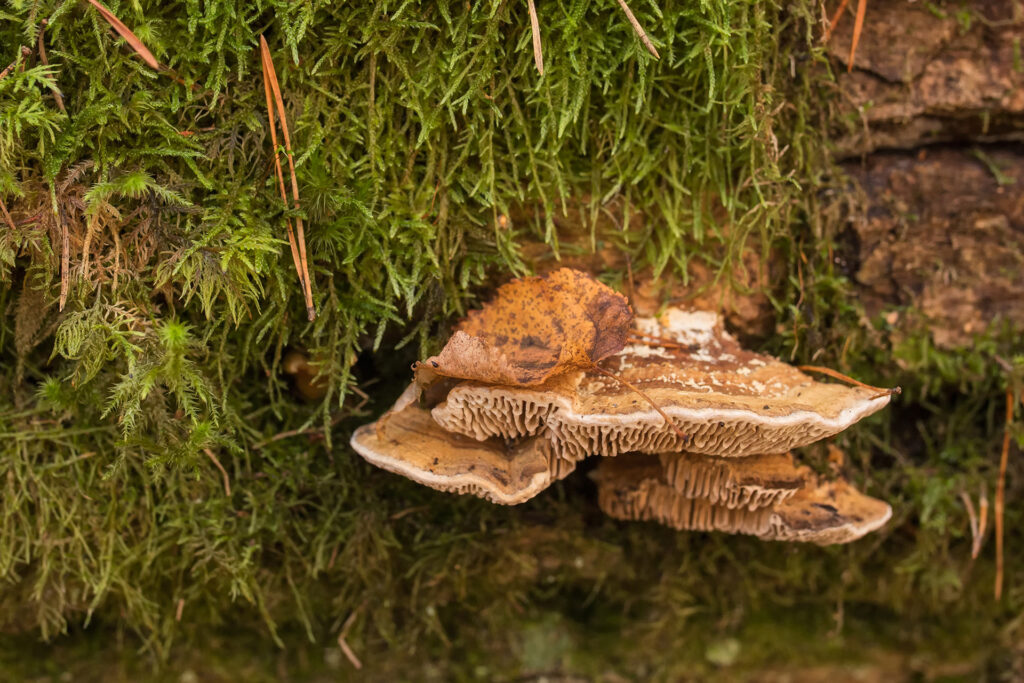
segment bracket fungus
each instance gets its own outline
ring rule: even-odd
[[[376,422],[362,426],[352,435],[351,446],[365,459],[376,466],[438,490],[457,493],[469,493],[499,504],[511,505],[525,502],[574,470],[575,463],[554,456],[548,440],[542,437],[533,437],[511,444],[499,439],[480,441],[445,431],[433,421],[428,410],[418,406],[418,388],[412,384],[391,409]]]
[[[863,384],[853,387],[819,381],[778,360],[742,349],[715,313],[670,308],[658,318],[635,319],[626,299],[584,273],[564,268],[545,276],[514,280],[500,287],[492,300],[462,321],[439,355],[414,364],[415,381],[377,422],[357,428],[350,443],[371,464],[439,490],[476,495],[502,505],[525,502],[574,470],[578,461],[590,456],[621,456],[603,459],[596,471],[601,509],[615,518],[659,521],[678,529],[727,531],[771,539],[831,544],[851,541],[884,524],[892,512],[888,505],[859,493],[844,481],[820,482],[809,468],[797,465],[787,451],[834,434],[887,405],[891,394]]]
[[[644,391],[661,410],[655,410],[620,381],[610,381],[605,371],[577,369],[533,386],[513,386],[466,380],[456,385],[432,412],[435,420],[445,429],[483,440],[495,436],[510,438],[528,436],[547,430],[558,454],[574,461],[593,455],[613,456],[628,452],[660,453],[685,451],[701,454],[735,456],[784,452],[835,434],[885,406],[891,397],[871,389],[817,381],[799,370],[770,357],[746,351],[726,331],[718,314],[669,308],[660,318],[637,318],[638,337],[658,340],[653,344],[635,340],[605,360],[604,367]],[[675,423],[665,424],[663,413]]]
[[[807,470],[801,487],[770,505],[753,509],[747,506],[731,507],[726,504],[716,504],[705,498],[691,497],[671,483],[666,470],[658,458],[640,455],[601,461],[594,476],[598,484],[598,502],[603,512],[616,519],[656,521],[679,530],[714,531],[752,535],[764,540],[806,542],[824,545],[846,543],[857,539],[884,525],[892,515],[888,504],[860,493],[845,481],[820,481]]]

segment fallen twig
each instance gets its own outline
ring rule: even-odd
[[[296,436],[316,433],[322,431],[322,426],[312,427],[290,430],[276,434],[271,437],[252,446],[252,450],[258,450],[274,442]],[[332,427],[346,417],[350,417],[352,413],[345,411],[340,411],[332,420],[330,424]]]
[[[63,215],[59,214],[57,216],[61,223],[61,285],[59,299],[59,312],[64,309],[69,291],[70,279],[70,238],[67,223],[64,219]]]
[[[980,513],[976,513],[974,504],[969,494],[964,491],[959,493],[968,514],[969,527],[971,532],[972,538],[971,559],[975,560],[980,554],[987,526],[988,500],[983,488],[979,497],[979,503]]]
[[[827,42],[830,38],[842,14],[845,10],[850,0],[842,0],[839,6],[829,22],[823,38],[823,42]]]
[[[863,29],[867,0],[858,0],[858,2],[853,33],[848,64],[848,73],[852,72],[854,66],[854,62],[857,46]]]

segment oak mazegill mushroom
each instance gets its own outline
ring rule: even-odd
[[[849,542],[883,525],[892,513],[888,505],[859,493],[844,481],[825,482],[795,462],[788,451],[833,435],[887,405],[890,395],[867,388],[820,382],[779,360],[742,349],[715,313],[668,308],[659,318],[637,318],[631,339],[604,360],[600,368],[570,367],[539,382],[512,384],[434,376],[429,363],[417,363],[417,379],[384,417],[355,431],[351,446],[370,463],[439,490],[476,495],[502,505],[525,502],[574,470],[578,461],[591,456],[605,456],[595,472],[601,508],[613,518],[656,521],[681,529],[750,534],[766,540],[806,541],[821,544]],[[649,403],[653,401],[675,425],[675,429]],[[578,285],[583,274],[573,273],[572,282]]]

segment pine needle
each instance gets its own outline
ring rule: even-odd
[[[16,226],[5,204],[0,197],[0,213],[11,230],[16,230]]]
[[[263,67],[264,83],[273,142],[275,150],[275,165],[279,180],[279,187],[283,200],[287,203],[287,198],[280,161],[277,157],[277,140],[271,98],[271,92],[281,126],[284,145],[289,167],[293,205],[295,209],[300,208],[297,181],[289,132],[286,119],[283,99],[267,42],[261,34],[260,44]],[[304,295],[308,318],[311,322],[316,317],[313,305],[312,293],[307,260],[303,220],[297,216],[296,221],[297,237],[293,235],[290,220],[286,219],[290,242]]]
[[[58,309],[61,313],[65,306],[69,291],[70,265],[70,237],[67,222],[62,216],[57,216],[61,223],[61,284]]]
[[[230,498],[231,494],[230,482],[228,474],[225,469],[215,455],[209,448],[205,448],[204,451],[221,473],[223,478],[223,482],[226,496]]]
[[[22,63],[22,58],[28,56],[32,52],[26,47],[22,46],[20,50],[20,58],[17,58],[1,71],[0,72],[0,80],[8,76],[18,65]]]
[[[349,646],[346,639],[348,633],[362,607],[362,606],[353,611],[346,620],[338,636],[337,640],[339,647],[356,670],[363,668],[361,662]]]
[[[635,343],[655,347],[660,347],[683,350],[693,352],[697,347],[692,344],[683,344],[673,339],[645,333],[632,332],[628,339],[629,343]]]
[[[154,56],[139,38],[122,22],[113,13],[97,0],[87,0],[115,30],[135,51],[149,66],[155,70],[160,70],[161,66]]]
[[[848,73],[852,71],[857,47],[862,32],[866,10],[867,0],[858,0],[858,4],[857,9],[850,52],[848,64]]]
[[[602,368],[596,364],[591,366],[600,373],[619,382],[640,396],[653,407],[656,412],[662,417],[667,425],[682,439],[686,442],[688,438],[653,399],[640,389],[631,383],[615,374]]]
[[[42,64],[48,67],[49,63],[44,43],[44,36],[45,28],[48,24],[47,20],[43,19],[40,24],[40,29],[38,33],[37,42],[38,53]],[[68,115],[63,101],[63,95],[53,82],[48,82],[49,87],[61,112]]]
[[[1010,429],[1013,421],[1014,405],[1014,399],[1012,385],[1008,384],[1006,391],[1006,408],[1005,423],[995,501],[994,519],[995,517],[996,567],[994,591],[996,601],[1001,600],[1003,583],[1004,563],[1004,520],[1005,482],[1011,438]]]
[[[877,398],[888,395],[899,394],[903,391],[899,386],[888,388],[877,387],[863,383],[837,371],[830,368],[818,366],[801,365],[797,367],[802,371],[814,372],[827,375],[855,386],[875,391],[877,395],[871,397],[871,399]]]
[[[831,19],[825,33],[823,40],[825,43],[829,40],[842,14],[848,5],[849,0],[842,0],[838,8]]]
[[[535,0],[528,0],[528,6],[530,18],[533,50],[535,65],[540,75],[544,75],[544,68],[541,41],[539,22],[534,1]]]
[[[628,20],[636,33],[649,52],[653,55],[655,59],[660,59],[660,56],[641,25],[624,0],[618,0],[618,3],[626,15]]]

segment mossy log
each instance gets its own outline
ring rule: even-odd
[[[150,69],[90,3],[12,2],[0,11],[0,668],[0,679],[311,680],[531,680],[539,677],[612,681],[837,675],[852,664],[880,678],[1023,675],[1024,581],[1020,387],[1024,372],[1021,255],[1021,2],[870,3],[853,74],[844,73],[854,20],[852,7],[826,44],[820,2],[768,0],[627,3],[659,53],[653,58],[618,3],[536,2],[545,74],[535,68],[527,3],[401,2],[111,2],[107,5],[165,67]],[[407,384],[410,363],[440,349],[453,321],[510,277],[569,264],[591,270],[648,313],[668,302],[720,309],[746,346],[791,362],[827,365],[873,385],[904,387],[892,409],[837,437],[845,462],[812,447],[797,455],[813,468],[841,470],[859,489],[892,505],[895,517],[882,532],[839,549],[805,548],[613,520],[601,514],[586,467],[514,509],[437,492],[368,466],[346,446],[353,429],[384,411]],[[280,79],[301,202],[287,207],[278,194],[257,45],[264,34]],[[1004,596],[996,602],[992,520],[1007,391],[1016,404],[1006,489]],[[304,219],[316,320],[309,323],[284,224]],[[972,558],[973,532],[985,499],[989,532]]]

